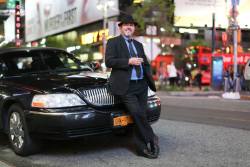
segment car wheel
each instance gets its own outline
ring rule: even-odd
[[[15,104],[14,104],[9,108],[8,117],[8,125],[7,123],[8,136],[10,144],[15,153],[19,155],[24,156],[34,153],[38,150],[38,146],[35,142],[30,136],[28,130],[25,120],[23,110],[19,105]]]

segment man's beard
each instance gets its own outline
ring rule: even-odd
[[[132,37],[133,33],[131,30],[127,30],[129,31],[124,31],[124,35],[127,37]]]

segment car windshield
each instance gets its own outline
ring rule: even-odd
[[[27,51],[19,52],[14,52],[7,54],[6,54],[2,57],[1,64],[1,69],[3,73],[9,76],[15,75],[26,74],[34,73],[53,72],[59,72],[76,71],[91,70],[91,68],[86,64],[82,63],[78,60],[72,55],[64,51],[58,50],[32,50],[34,51],[26,52]]]

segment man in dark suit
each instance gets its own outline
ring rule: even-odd
[[[131,115],[135,123],[135,133],[134,137],[137,148],[137,153],[142,156],[149,158],[157,158],[159,153],[158,139],[147,120],[146,115],[147,102],[147,98],[148,86],[151,90],[156,91],[156,87],[152,78],[150,65],[147,60],[144,51],[142,44],[132,38],[137,24],[133,19],[132,16],[124,16],[120,23],[118,24],[121,34],[121,35],[114,38],[108,40],[106,52],[105,62],[107,67],[112,69],[111,74],[109,80],[109,84],[111,93],[120,97],[126,108]]]

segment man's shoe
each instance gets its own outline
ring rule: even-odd
[[[160,149],[158,143],[159,143],[158,138],[156,135],[153,140],[153,141],[150,142],[150,146],[152,153],[156,156],[158,156],[160,151]]]
[[[145,149],[138,151],[137,152],[139,156],[142,156],[150,159],[154,159],[158,158],[158,155],[155,154],[150,151],[146,148]]]
[[[160,149],[158,144],[154,144],[152,147],[152,153],[156,156],[158,157],[160,150]]]

